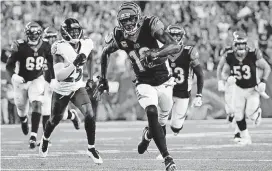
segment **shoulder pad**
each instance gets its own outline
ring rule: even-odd
[[[17,52],[19,48],[19,44],[18,41],[14,41],[11,45],[11,51],[13,52]]]
[[[23,39],[19,39],[18,38],[17,43],[21,44],[25,42]]]
[[[256,48],[249,48],[249,52],[255,52],[256,50]]]
[[[58,54],[58,51],[59,47],[58,49],[59,43],[58,41],[57,41],[53,43],[51,47],[51,51],[52,55]]]

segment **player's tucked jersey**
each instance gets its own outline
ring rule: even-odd
[[[173,92],[173,96],[178,97],[185,98],[189,97],[189,96],[188,92],[190,91],[192,87],[193,75],[193,70],[190,64],[191,62],[191,54],[193,47],[191,46],[183,46],[180,52],[174,55],[169,55],[168,60],[169,58],[169,64],[172,70],[172,73],[175,78],[175,82],[177,83],[174,87]],[[188,94],[188,95],[184,95],[184,94]]]
[[[49,43],[44,41],[40,42],[37,46],[33,47],[29,46],[27,42],[21,39],[14,42],[12,46],[12,50],[13,52],[10,58],[8,59],[7,68],[9,68],[14,71],[17,60],[19,63],[19,70],[18,75],[24,78],[25,81],[31,81],[37,78],[43,74],[43,69],[47,63],[47,61],[52,61],[52,56],[50,51],[51,47]]]
[[[132,64],[132,66],[136,75],[136,78],[139,83],[143,83],[153,85],[151,86],[156,86],[160,85],[169,79],[169,72],[165,63],[161,65],[156,66],[152,68],[147,67],[144,59],[142,53],[149,49],[155,48],[159,48],[157,41],[154,37],[155,32],[160,29],[164,29],[164,26],[160,20],[156,17],[144,17],[141,22],[143,22],[141,27],[135,35],[134,37],[135,41],[127,39],[125,34],[122,30],[117,27],[114,29],[113,36],[113,40],[119,49],[124,50],[128,54]]]
[[[83,53],[88,57],[91,52],[93,48],[93,43],[91,39],[81,39],[79,43],[79,45],[78,49],[74,49],[69,43],[63,40],[58,41],[53,44],[52,47],[52,54],[61,55],[64,59],[64,64],[67,66],[73,63],[73,62],[76,58],[78,54]],[[85,87],[85,83],[83,81],[83,66],[80,66],[75,69],[65,80],[61,81],[57,81],[56,86],[54,86],[54,91],[62,95],[68,95],[72,92],[77,90],[82,87]]]
[[[226,55],[226,60],[231,70],[231,75],[235,76],[236,80],[237,87],[238,86],[242,88],[251,88],[257,85],[256,63],[257,59],[257,51],[255,50],[249,50],[245,58],[241,61],[239,61],[236,57],[234,52],[233,51],[229,51]]]

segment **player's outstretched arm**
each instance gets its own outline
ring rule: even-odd
[[[199,52],[198,54],[197,50],[193,49],[190,56],[191,58],[191,62],[190,64],[193,68],[193,70],[196,75],[197,79],[197,94],[201,95],[202,93],[204,82],[204,75],[203,70],[200,64],[199,59]]]
[[[256,50],[256,55],[257,59],[256,64],[257,67],[263,70],[263,75],[261,79],[262,82],[266,82],[270,74],[271,70],[270,66],[269,65],[266,61],[262,56],[262,54],[260,50]]]
[[[104,79],[106,79],[107,71],[108,63],[108,59],[111,53],[112,53],[118,50],[119,49],[117,45],[115,44],[113,40],[109,40],[111,41],[107,44],[107,46],[103,48],[101,59],[101,77]]]
[[[223,67],[226,62],[226,58],[224,54],[222,57],[221,55],[221,58],[217,67],[217,79],[218,81],[222,80],[221,74],[222,74]]]
[[[10,57],[8,58],[6,66],[6,69],[10,77],[12,77],[13,74],[15,74],[15,70],[16,62],[19,60],[17,59],[19,55],[18,52],[18,45],[15,41],[15,43],[13,43],[11,47],[12,51],[12,53]]]
[[[93,75],[93,69],[92,71],[93,66],[92,68],[93,64],[93,53],[91,52],[87,58],[87,60],[86,65],[89,79],[92,79]]]
[[[160,57],[164,57],[171,54],[177,53],[180,49],[181,48],[178,44],[169,33],[165,31],[164,26],[164,25],[160,20],[158,17],[153,17],[150,22],[151,28],[151,33],[154,37],[155,38],[160,41],[160,42],[164,44],[164,46],[160,48],[160,50],[153,56]]]
[[[55,55],[57,54],[53,55],[54,68],[55,76],[58,81],[62,81],[69,77],[69,75],[73,72],[76,67],[72,64],[68,64],[66,67],[64,63],[64,58],[60,55]]]

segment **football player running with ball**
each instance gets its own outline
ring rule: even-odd
[[[43,124],[50,117],[44,115],[48,113],[42,112],[43,97],[45,86],[45,80],[43,74],[43,68],[47,61],[52,61],[52,56],[50,51],[51,47],[49,43],[42,40],[42,34],[43,30],[39,24],[35,22],[29,22],[25,27],[24,31],[26,36],[26,40],[21,39],[14,42],[12,46],[12,53],[10,57],[7,62],[6,69],[9,74],[10,74],[14,90],[15,95],[14,99],[15,103],[21,123],[21,127],[24,134],[27,135],[29,131],[28,121],[29,103],[30,102],[32,107],[31,122],[31,131],[29,143],[29,147],[32,149],[36,147],[36,139],[40,121],[41,114],[43,114]],[[19,61],[19,72],[16,72],[16,66]]]
[[[136,93],[140,104],[145,110],[148,120],[148,127],[144,128],[142,139],[138,146],[138,153],[142,154],[146,151],[151,139],[153,139],[163,157],[164,157],[165,165],[167,171],[176,170],[176,166],[167,149],[165,136],[162,128],[159,123],[158,118],[159,113],[169,113],[172,107],[172,94],[174,81],[170,78],[170,74],[166,65],[167,56],[168,54],[177,52],[180,48],[172,37],[164,29],[164,25],[159,18],[153,16],[151,17],[142,16],[140,7],[136,3],[130,2],[126,2],[121,5],[117,15],[119,26],[114,28],[113,32],[108,40],[106,40],[107,45],[103,50],[101,60],[101,76],[98,87],[99,92],[102,93],[109,90],[108,83],[106,78],[108,59],[110,54],[120,49],[125,51],[128,55],[135,73],[136,77],[135,83],[136,87]],[[160,50],[157,41],[158,40],[164,44],[164,45]]]
[[[95,118],[93,114],[92,107],[91,103],[85,88],[85,84],[83,81],[83,66],[86,62],[93,48],[93,43],[91,39],[83,39],[83,32],[82,28],[77,20],[72,18],[68,18],[62,23],[60,31],[63,39],[54,43],[52,46],[51,51],[53,55],[53,59],[54,67],[55,77],[57,81],[53,88],[52,102],[51,109],[52,113],[50,118],[46,124],[44,133],[42,138],[40,147],[39,152],[42,157],[46,157],[48,152],[48,143],[51,135],[56,126],[58,125],[61,120],[63,116],[62,116],[70,100],[77,108],[78,108],[85,117],[85,128],[88,142],[88,146],[87,155],[93,159],[94,163],[99,164],[103,163],[102,159],[99,154],[94,145],[95,141],[96,123]]]
[[[248,117],[253,121],[255,125],[259,125],[261,121],[260,94],[261,95],[265,93],[267,79],[271,71],[270,67],[267,62],[263,59],[261,51],[257,49],[250,49],[247,45],[247,38],[245,32],[234,32],[234,37],[233,50],[226,53],[222,59],[224,59],[223,63],[224,63],[222,74],[222,78],[232,87],[232,99],[233,103],[234,117],[241,132],[241,138],[238,143],[242,145],[250,144],[252,143],[250,135],[247,128],[247,124],[244,117]],[[257,69],[264,71],[259,83],[257,80]]]

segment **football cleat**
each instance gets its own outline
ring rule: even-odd
[[[21,127],[24,134],[25,135],[27,135],[29,131],[28,119],[27,117],[25,122],[21,122]]]
[[[235,134],[234,137],[234,142],[240,142],[241,138],[240,133],[239,132]]]
[[[77,129],[80,129],[80,125],[79,127],[80,123],[80,119],[75,109],[71,109],[67,112],[69,112],[73,113],[75,117],[74,118],[74,119],[70,121],[72,121],[75,128],[75,129],[79,130]]]
[[[172,157],[170,156],[169,156],[165,157],[164,161],[165,159],[164,164],[165,162],[166,171],[174,171],[178,168],[176,168],[176,164],[174,162]]]
[[[46,140],[43,135],[42,138],[40,142],[39,151],[40,156],[42,157],[46,157],[48,153],[49,140]]]
[[[29,147],[30,149],[34,149],[36,146],[37,145],[36,141],[36,137],[35,136],[31,136],[29,142]]]
[[[252,141],[250,136],[246,136],[248,137],[242,137],[238,143],[240,145],[248,145],[252,144]]]
[[[141,142],[138,144],[138,152],[139,154],[143,154],[147,149],[151,141],[152,140],[147,140],[146,141],[145,136],[148,131],[148,127],[146,126],[143,131],[142,138]]]
[[[52,142],[49,140],[48,146],[51,147],[52,146]],[[39,141],[37,144],[38,148],[39,147],[41,143]]]
[[[103,161],[100,155],[99,156],[99,152],[94,148],[91,148],[87,150],[87,154],[90,158],[91,157],[95,164],[102,164],[103,162]]]

